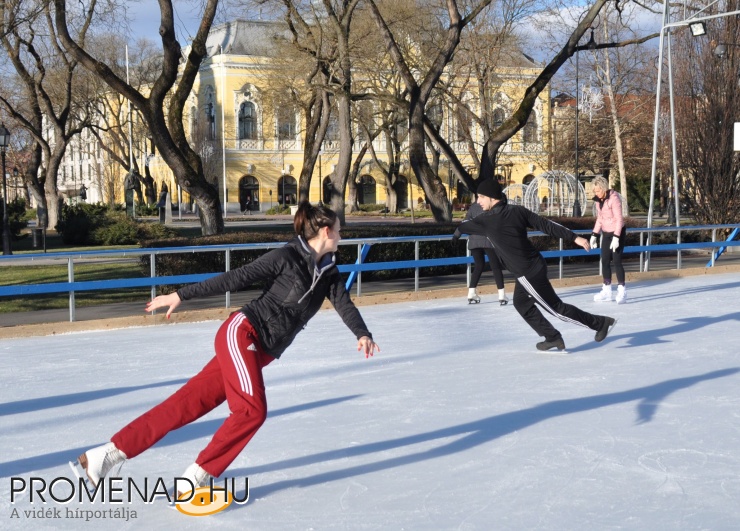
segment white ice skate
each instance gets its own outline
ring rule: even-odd
[[[481,300],[477,293],[476,288],[469,288],[468,299],[468,303],[471,304],[476,304],[480,303]]]
[[[626,289],[624,285],[619,285],[617,289],[616,297],[615,301],[616,299],[617,304],[624,304],[626,301]]]
[[[73,471],[77,476],[81,477],[76,468],[77,465],[84,472],[87,477],[87,485],[89,489],[94,489],[98,482],[108,474],[112,468],[119,464],[116,475],[126,459],[126,455],[111,442],[92,449],[80,455],[75,463],[70,462]]]
[[[179,477],[189,481],[184,481],[178,480],[176,487],[177,488],[176,499],[180,499],[184,497],[189,497],[192,491],[191,488],[196,490],[200,487],[208,485],[212,476],[196,463],[192,463]]]
[[[501,306],[507,305],[509,300],[507,296],[504,289],[499,289],[498,291],[498,295],[499,301]]]
[[[604,302],[612,300],[612,289],[611,285],[604,284],[600,292],[594,295],[594,302]]]

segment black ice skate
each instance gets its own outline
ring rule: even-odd
[[[565,351],[565,345],[564,341],[561,337],[550,341],[543,341],[536,344],[537,349],[541,351],[550,351],[553,349],[557,349],[557,351],[561,352]]]

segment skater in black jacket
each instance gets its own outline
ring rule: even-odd
[[[475,234],[485,236],[492,242],[504,267],[517,277],[513,298],[514,306],[527,323],[545,340],[536,344],[537,348],[544,351],[553,349],[564,350],[565,344],[561,334],[544,316],[536,304],[540,305],[545,311],[563,321],[581,325],[596,331],[595,340],[599,342],[603,341],[616,323],[614,318],[590,314],[562,301],[555,292],[547,276],[547,265],[545,260],[529,240],[527,233],[528,227],[541,231],[553,237],[560,238],[567,242],[573,242],[589,252],[590,248],[588,240],[578,236],[570,230],[540,216],[521,206],[505,204],[500,183],[493,179],[485,179],[477,186],[478,203],[486,212],[460,225],[453,234],[453,242],[460,238],[461,234]]]
[[[468,292],[468,303],[480,303],[480,298],[477,292],[477,287],[483,271],[485,267],[485,257],[488,256],[490,267],[495,280],[498,291],[498,297],[500,305],[506,305],[508,302],[508,298],[505,293],[504,284],[504,278],[501,264],[493,246],[487,237],[476,235],[470,235],[468,239],[468,248],[474,260],[474,265],[470,280]],[[468,221],[480,215],[484,212],[478,203],[473,203],[470,206],[464,220]]]
[[[145,451],[169,432],[194,421],[226,401],[231,412],[207,445],[181,477],[188,479],[195,488],[207,485],[211,477],[219,477],[251,439],[266,419],[267,408],[262,369],[281,355],[328,298],[344,322],[357,338],[357,349],[369,357],[380,350],[347,292],[335,264],[335,255],[340,239],[340,222],[335,212],[323,206],[313,207],[305,200],[300,205],[294,219],[295,237],[283,247],[269,251],[251,263],[196,284],[188,285],[171,294],[158,296],[147,304],[146,312],[167,307],[167,319],[183,300],[240,290],[260,281],[266,286],[262,294],[231,315],[221,326],[215,337],[215,356],[204,368],[173,395],[123,428],[111,438],[111,442],[84,452],[78,461],[94,486],[116,465]]]

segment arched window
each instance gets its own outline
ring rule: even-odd
[[[296,123],[296,116],[295,109],[290,105],[280,105],[277,114],[277,131],[279,140],[291,140],[295,139],[297,130]]]
[[[362,175],[357,186],[358,204],[376,204],[376,181],[371,175]]]
[[[442,104],[437,102],[432,104],[427,113],[428,118],[438,132],[440,130],[443,122],[443,116],[444,116]]]
[[[257,136],[257,131],[256,112],[255,105],[251,102],[243,102],[239,108],[238,123],[238,138],[241,140],[254,140]]]
[[[522,140],[524,144],[534,144],[538,142],[538,137],[537,122],[535,114],[531,114],[527,122],[522,130]]]
[[[198,123],[198,114],[196,106],[191,106],[190,111],[190,132],[191,138],[195,137],[197,133]]]
[[[503,110],[499,108],[499,109],[494,110],[492,117],[492,124],[494,129],[500,128],[505,120],[505,114]]]
[[[297,182],[295,178],[289,175],[284,175],[278,181],[277,186],[278,202],[283,205],[297,205],[297,192],[298,194]]]
[[[238,185],[240,209],[242,212],[249,211],[260,211],[259,198],[259,191],[260,187],[259,182],[255,177],[248,175],[241,178]]]
[[[455,141],[460,142],[464,142],[468,140],[472,140],[473,128],[473,120],[469,109],[463,104],[457,105],[455,110],[456,126],[456,134]]]
[[[336,114],[332,114],[329,119],[325,136],[325,141],[332,142],[339,141],[340,137],[339,125],[338,120]]]
[[[207,140],[212,141],[216,139],[215,111],[215,107],[213,102],[209,102],[206,106],[205,112],[206,116],[207,128]]]

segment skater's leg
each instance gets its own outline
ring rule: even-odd
[[[602,236],[600,257],[602,270],[603,283],[607,286],[611,284],[612,273],[611,266],[612,257],[613,253],[610,247],[613,237],[613,233],[604,232]]]
[[[485,266],[485,256],[483,248],[475,248],[470,250],[471,254],[474,260],[474,264],[473,269],[471,274],[471,278],[469,288],[476,288],[478,284],[484,268]]]
[[[275,358],[263,352],[252,326],[243,314],[237,312],[225,333],[219,332],[216,339],[216,350],[221,369],[230,414],[198,457],[195,462],[214,477],[220,476],[248,443],[265,421],[267,414],[267,406],[262,369]]]
[[[543,309],[555,317],[565,322],[583,326],[596,330],[600,329],[604,322],[604,317],[591,314],[564,302],[559,298],[547,277],[547,269],[544,267],[534,274],[519,278],[518,281]]]
[[[614,251],[612,256],[613,258],[614,268],[618,284],[624,286],[626,278],[625,276],[625,272],[622,261],[624,247],[625,245],[624,237],[620,238],[620,239],[618,248]]]
[[[202,370],[171,396],[127,425],[111,438],[116,447],[125,453],[128,458],[133,458],[149,448],[171,431],[181,427],[199,418],[221,404],[226,398],[219,364],[215,356]]]
[[[492,248],[486,248],[485,252],[488,257],[490,266],[496,283],[496,285],[499,290],[504,288],[504,280],[502,268],[502,265],[494,249]]]
[[[562,337],[559,331],[553,327],[551,323],[544,317],[542,313],[536,305],[534,297],[527,291],[517,278],[514,289],[513,302],[515,308],[522,317],[539,336],[544,336],[547,341],[554,341]]]

